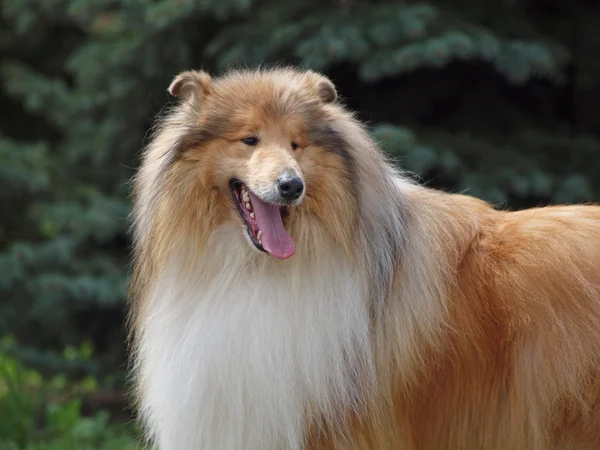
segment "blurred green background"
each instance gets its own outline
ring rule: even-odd
[[[123,324],[128,265],[128,184],[155,116],[169,100],[165,89],[177,72],[200,67],[215,74],[231,66],[254,66],[260,63],[291,63],[325,72],[335,82],[346,105],[357,110],[386,151],[430,186],[473,194],[507,208],[600,200],[600,5],[597,1],[531,0],[444,0],[439,2],[332,0],[3,0],[0,23],[0,449],[135,449],[138,432],[130,422],[123,395],[127,378]]]

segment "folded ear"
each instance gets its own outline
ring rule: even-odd
[[[212,83],[210,75],[203,71],[186,71],[177,75],[168,87],[168,92],[173,96],[186,100],[192,97],[192,96],[198,99],[202,99],[209,95],[212,87]]]
[[[315,72],[309,70],[308,73],[314,84],[316,88],[316,92],[320,99],[325,103],[334,103],[337,99],[337,93],[334,84],[325,76]]]

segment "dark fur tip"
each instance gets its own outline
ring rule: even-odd
[[[186,71],[177,75],[168,87],[168,91],[171,95],[179,98],[186,99],[193,95],[202,98],[209,94],[211,90],[211,78],[209,74],[203,71]]]
[[[325,103],[334,103],[337,99],[337,93],[335,88],[332,82],[328,80],[322,80],[318,86],[318,94],[321,100]]]
[[[336,89],[332,81],[326,77],[326,76],[308,69],[307,73],[309,82],[312,86],[311,87],[316,90],[316,92],[321,101],[326,104],[335,102],[338,98]]]

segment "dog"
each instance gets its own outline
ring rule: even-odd
[[[388,161],[363,124],[342,104],[332,80],[317,72],[281,67],[229,71],[217,77],[202,71],[186,71],[175,77],[168,89],[175,103],[159,120],[133,181],[133,271],[130,289],[132,356],[136,403],[147,439],[159,450],[384,449],[419,450],[600,449],[600,207],[592,205],[550,206],[518,211],[501,210],[468,195],[441,192],[421,185]]]

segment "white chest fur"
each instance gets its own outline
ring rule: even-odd
[[[265,255],[253,255],[237,229],[215,234],[205,255],[195,267],[184,267],[178,257],[165,269],[152,290],[142,322],[142,338],[138,359],[142,388],[142,409],[146,422],[160,450],[238,450],[300,449],[302,445],[308,410],[332,419],[341,407],[352,407],[356,393],[355,378],[368,379],[372,374],[371,342],[364,280],[338,252],[325,249],[312,261],[304,260],[301,250],[288,261],[277,261]]]

